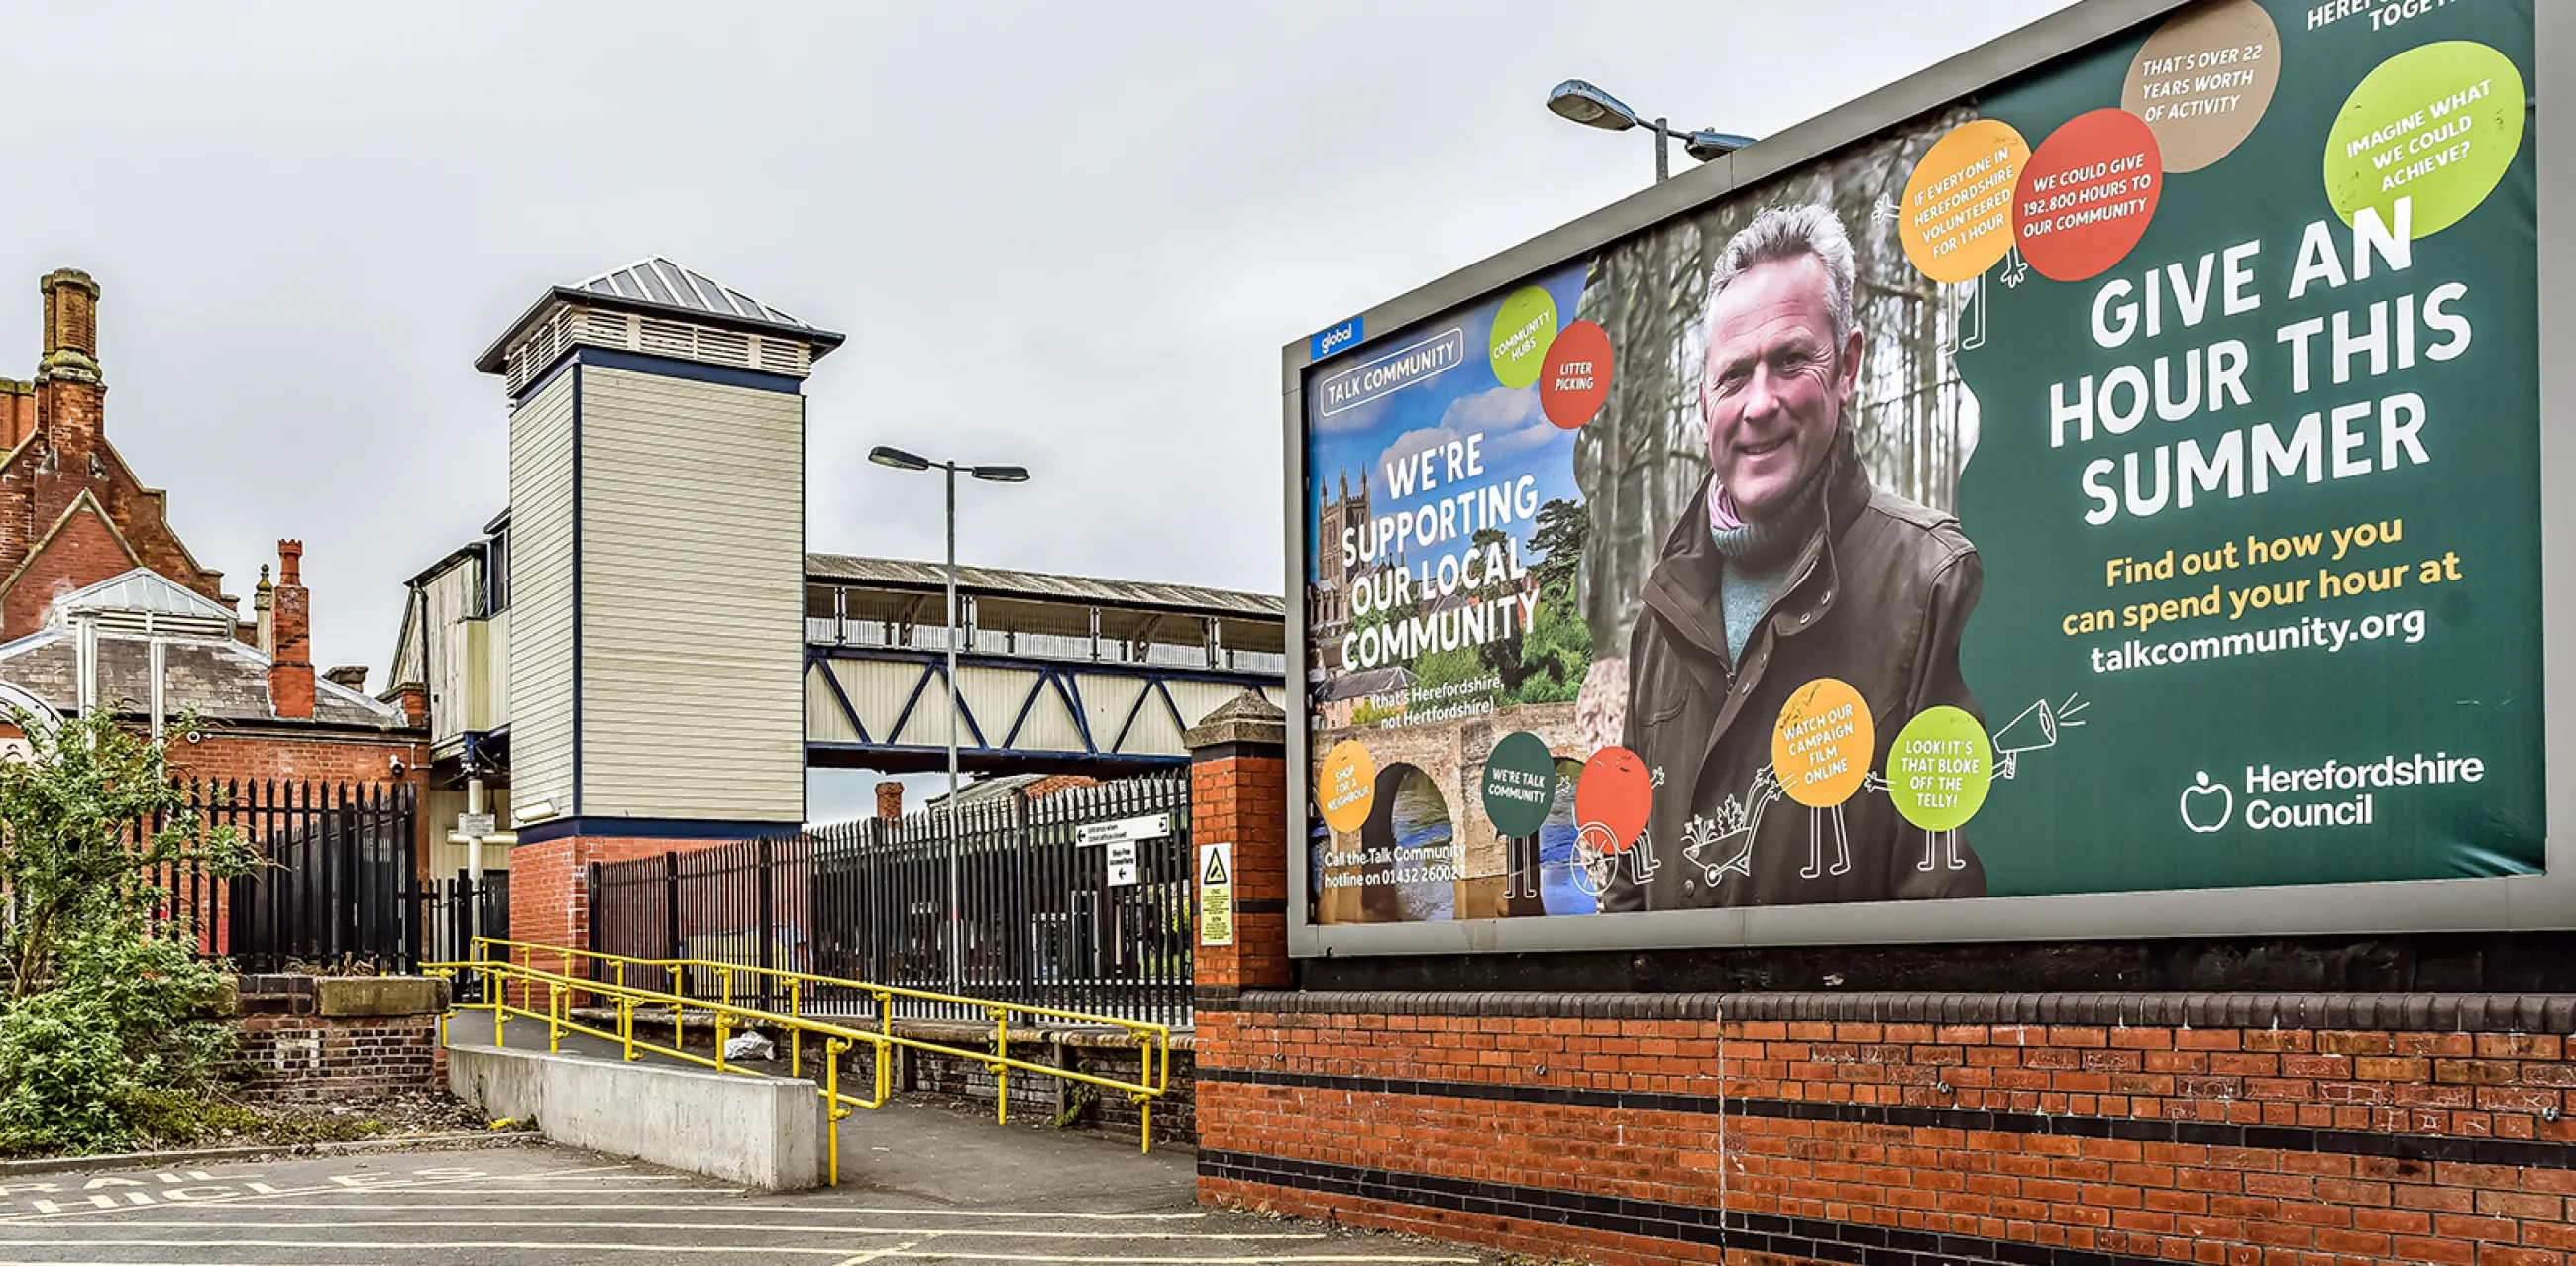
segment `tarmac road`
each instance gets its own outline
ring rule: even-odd
[[[0,1182],[0,1262],[15,1266],[415,1266],[651,1266],[718,1261],[855,1266],[865,1263],[1352,1263],[1488,1263],[1492,1257],[1431,1242],[1198,1207],[1192,1201],[1192,1160],[1182,1148],[1138,1156],[1131,1140],[1001,1126],[934,1104],[899,1102],[845,1121],[844,1187],[780,1196],[599,1155],[545,1146],[368,1154],[262,1163],[47,1175]]]

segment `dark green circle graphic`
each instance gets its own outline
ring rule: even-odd
[[[1554,800],[1557,776],[1554,759],[1543,740],[1528,732],[1515,732],[1498,742],[1488,758],[1481,785],[1481,798],[1491,823],[1505,836],[1519,837],[1536,834],[1543,826]]]

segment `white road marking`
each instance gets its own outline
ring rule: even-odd
[[[308,1241],[241,1239],[207,1240],[167,1240],[112,1238],[87,1238],[75,1241],[21,1243],[31,1247],[123,1247],[193,1249],[254,1247],[308,1251],[339,1250],[396,1250],[408,1253],[453,1251],[487,1253],[504,1250],[555,1252],[702,1254],[738,1254],[749,1250],[739,1245],[644,1245],[618,1242],[504,1241],[409,1242],[398,1240],[370,1241]],[[1476,1258],[1414,1255],[1303,1254],[1169,1257],[1110,1255],[1014,1254],[979,1252],[978,1260],[1062,1264],[1069,1266],[1162,1266],[1187,1263],[1202,1266],[1279,1266],[1296,1263],[1451,1263],[1476,1266]],[[845,1248],[811,1248],[771,1245],[755,1251],[771,1254],[830,1257],[846,1261]],[[955,1255],[944,1251],[911,1252],[889,1248],[873,1260],[928,1257],[947,1259]]]
[[[275,1188],[260,1182],[249,1182],[255,1191],[188,1202],[187,1207],[215,1207],[270,1200],[275,1198],[361,1190],[373,1193],[411,1192],[423,1189],[452,1187],[497,1177],[486,1173],[430,1179],[397,1179],[355,1187],[334,1181],[299,1188]],[[0,1224],[40,1223],[132,1211],[123,1207],[112,1209],[95,1207],[29,1214],[0,1215]],[[552,1171],[565,1176],[625,1168],[619,1165]],[[667,1189],[655,1189],[653,1194],[664,1194]],[[545,1194],[563,1194],[549,1189]]]
[[[908,1241],[890,1248],[851,1256],[832,1266],[860,1266],[883,1259],[890,1254],[904,1252],[915,1247],[919,1241]]]
[[[779,1225],[747,1223],[556,1221],[442,1220],[399,1219],[344,1221],[238,1221],[217,1219],[119,1221],[118,1228],[211,1230],[215,1228],[277,1231],[408,1228],[548,1228],[591,1231],[616,1230],[732,1232],[797,1235],[823,1234],[941,1236],[977,1239],[1006,1238],[1282,1241],[1313,1241],[1327,1238],[1322,1232],[1242,1234],[1169,1230],[1090,1231],[866,1226],[819,1224]],[[85,1236],[80,1241],[0,1239],[0,1245],[40,1246],[59,1243],[101,1243]]]
[[[1108,1213],[1048,1211],[968,1210],[871,1206],[819,1207],[813,1203],[787,1204],[758,1204],[746,1200],[727,1203],[570,1202],[563,1201],[491,1203],[476,1202],[470,1206],[477,1210],[594,1210],[744,1214],[771,1213],[811,1216],[819,1212],[841,1215],[874,1215],[974,1219],[1058,1219],[1080,1221],[1190,1221],[1208,1218],[1205,1212],[1151,1213]],[[456,1203],[398,1203],[262,1200],[258,1206],[263,1209],[370,1211],[454,1210]],[[209,1200],[174,1207],[197,1208],[225,1208],[241,1202]],[[45,1222],[45,1218],[0,1219],[0,1225]],[[366,1188],[366,1194],[404,1194],[408,1189]]]

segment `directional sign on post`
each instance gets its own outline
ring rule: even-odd
[[[1234,943],[1231,879],[1232,872],[1231,843],[1201,844],[1198,849],[1197,883],[1200,944],[1204,946],[1230,945]]]
[[[1081,824],[1077,826],[1077,844],[1081,846],[1101,845],[1116,842],[1132,842],[1163,838],[1172,834],[1172,816],[1166,813],[1106,822]]]

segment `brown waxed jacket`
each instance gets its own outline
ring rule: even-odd
[[[1672,534],[1647,582],[1631,645],[1624,741],[1657,781],[1645,835],[1615,866],[1599,901],[1605,912],[1984,896],[1987,876],[1961,830],[1944,842],[1905,821],[1875,777],[1836,811],[1808,809],[1783,795],[1769,775],[1774,724],[1795,689],[1822,676],[1852,685],[1868,706],[1874,734],[1873,775],[1885,775],[1893,739],[1909,719],[1944,703],[1983,717],[1965,686],[1958,660],[1961,632],[1982,588],[1979,558],[1954,517],[1871,488],[1855,456],[1842,444],[1824,492],[1824,527],[1805,546],[1789,583],[1745,643],[1740,673],[1729,666],[1720,592],[1721,561],[1708,527],[1705,482]]]

